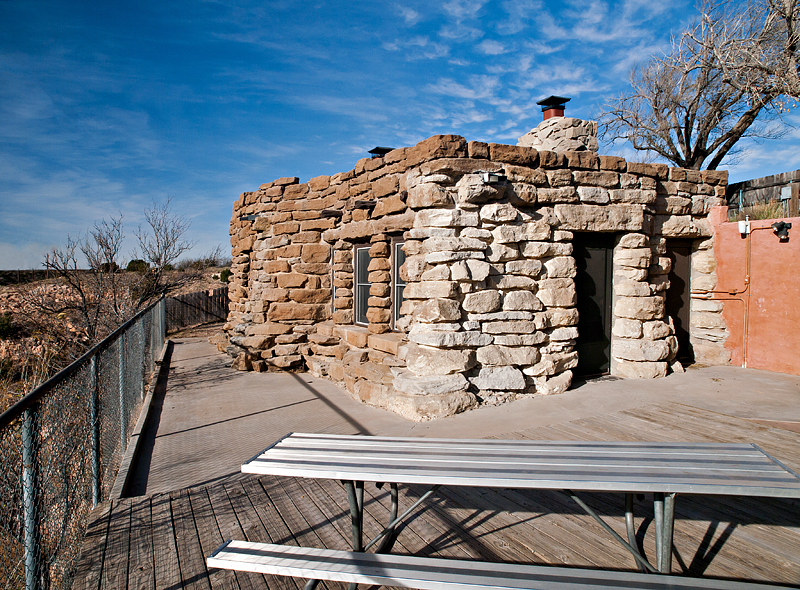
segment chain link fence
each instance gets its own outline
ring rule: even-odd
[[[152,372],[166,336],[166,306],[163,298],[138,314],[74,363],[34,390],[0,416],[0,588],[34,590],[69,589],[80,552],[90,509],[108,498],[143,401],[147,379]]]

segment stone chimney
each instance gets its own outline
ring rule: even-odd
[[[548,151],[598,151],[598,142],[597,137],[598,125],[597,121],[585,121],[580,119],[564,117],[565,104],[571,98],[551,96],[536,103],[542,106],[543,120],[538,126],[518,139],[518,145]]]

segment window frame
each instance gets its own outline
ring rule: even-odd
[[[392,329],[397,330],[396,326],[397,322],[402,316],[400,310],[404,299],[402,295],[403,291],[407,284],[400,276],[399,272],[402,265],[405,261],[406,255],[402,248],[405,243],[405,239],[401,238],[394,238],[391,243],[391,256],[392,278],[391,290],[392,310]],[[402,253],[403,260],[399,261],[398,253]]]
[[[368,278],[368,269],[371,258],[368,253],[370,249],[370,245],[355,245],[353,248],[353,323],[357,325],[369,325],[366,315],[369,309],[368,301],[371,284],[367,279],[365,282],[359,282],[359,273],[362,265],[358,255],[360,251],[366,250],[367,252],[365,264],[368,266],[364,269],[364,275]],[[359,294],[364,287],[366,290],[366,297],[359,299]],[[360,311],[363,311],[363,321],[360,321]],[[363,301],[363,310],[360,309],[359,301]]]

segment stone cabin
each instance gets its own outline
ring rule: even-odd
[[[468,141],[457,135],[435,135],[412,147],[394,149],[380,157],[360,159],[352,170],[299,183],[297,178],[280,178],[241,195],[234,205],[230,229],[233,259],[226,349],[241,370],[306,370],[337,383],[359,400],[419,421],[447,416],[485,404],[499,404],[522,396],[558,394],[577,377],[606,374],[630,378],[656,378],[682,369],[682,362],[724,363],[726,331],[717,302],[690,299],[690,291],[715,288],[712,232],[706,216],[712,207],[724,204],[727,172],[686,170],[597,155],[596,123],[555,116],[521,138],[518,146]]]

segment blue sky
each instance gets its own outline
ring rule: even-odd
[[[128,261],[135,230],[148,206],[171,197],[173,209],[191,220],[189,238],[197,244],[191,254],[199,256],[219,245],[228,248],[228,225],[233,203],[240,193],[281,176],[311,177],[348,170],[374,146],[410,146],[435,133],[455,133],[476,140],[511,143],[541,121],[541,112],[534,102],[551,94],[570,96],[567,116],[594,118],[606,100],[626,90],[630,65],[668,48],[670,35],[679,33],[696,14],[693,1],[633,0],[614,2],[583,0],[573,2],[457,0],[438,2],[190,1],[0,0],[0,268],[38,268],[45,252],[111,215],[122,214],[128,240],[123,258]],[[730,169],[732,181],[800,168],[799,134],[794,131],[782,140],[748,145],[749,153]],[[612,153],[631,156],[623,146]]]

